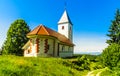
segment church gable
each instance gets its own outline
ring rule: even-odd
[[[40,25],[39,26],[34,29],[34,30],[27,34],[27,36],[32,35],[49,35],[49,34],[45,28],[43,27],[45,26]]]

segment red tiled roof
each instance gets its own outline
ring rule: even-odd
[[[74,45],[68,38],[61,34],[49,28],[42,25],[40,25],[27,34],[27,36],[36,35],[46,35],[55,37],[62,42],[68,44],[68,45],[72,45],[73,46]]]

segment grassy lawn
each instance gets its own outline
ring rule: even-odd
[[[8,55],[6,56],[0,56],[0,76],[84,76],[86,75],[88,71],[79,71],[75,69],[70,66],[65,65],[65,63],[70,64],[71,64],[70,61],[66,60],[67,59],[55,58],[39,58],[41,57],[33,58],[32,57],[30,58],[16,56]]]

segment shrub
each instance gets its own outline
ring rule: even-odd
[[[87,70],[91,69],[89,67],[90,61],[91,60],[87,58],[86,55],[81,56],[83,57],[78,57],[78,61],[77,65],[78,65],[82,68]]]
[[[100,75],[101,76],[119,76],[115,74],[115,72],[107,67],[103,69],[102,68]]]
[[[113,67],[117,66],[117,64],[120,58],[120,45],[116,44],[112,44],[109,46],[103,51],[102,56],[102,61],[104,65],[109,67]]]

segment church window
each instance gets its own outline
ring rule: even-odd
[[[29,54],[30,53],[30,49],[29,48],[27,53]]]
[[[64,30],[64,26],[62,26],[62,30]]]

